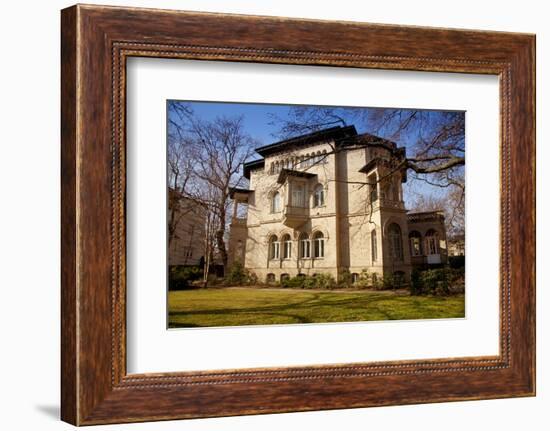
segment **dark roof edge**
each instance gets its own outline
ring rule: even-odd
[[[257,169],[264,168],[265,164],[265,159],[256,159],[258,160],[254,160],[247,162],[243,163],[243,176],[248,179],[250,179],[250,172],[255,169]]]
[[[319,140],[332,138],[337,139],[341,139],[346,137],[357,136],[357,131],[354,125],[349,126],[337,126],[317,131],[307,134],[294,137],[256,148],[255,151],[259,154],[264,157],[280,151],[287,146],[292,145],[301,145],[319,141]]]
[[[230,187],[229,190],[229,196],[232,200],[234,197],[235,193],[240,194],[249,194],[253,192],[252,190],[235,187]]]
[[[417,212],[409,212],[407,213],[407,217],[408,221],[410,221],[414,222],[414,220],[410,220],[410,219],[417,218],[429,218],[431,217],[439,219],[443,219],[445,218],[445,214],[444,210],[440,209],[442,210],[427,211]]]
[[[283,168],[285,169],[282,169],[277,179],[278,184],[283,184],[288,176],[291,176],[305,178],[310,178],[317,177],[317,174],[309,173],[311,172],[299,171],[294,170]]]

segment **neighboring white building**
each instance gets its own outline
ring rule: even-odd
[[[204,258],[205,240],[205,212],[203,206],[189,198],[183,197],[172,189],[169,189],[168,231],[170,229],[171,217],[173,217],[174,231],[170,239],[170,232],[168,232],[169,241],[168,248],[168,254],[169,266],[196,266],[202,264]],[[174,207],[176,212],[171,212]]]
[[[408,214],[404,206],[402,185],[406,180],[406,169],[399,167],[405,156],[405,150],[394,143],[369,134],[358,135],[354,126],[331,128],[257,148],[256,152],[263,158],[244,164],[244,176],[249,179],[249,189],[234,189],[231,195],[234,200],[234,211],[229,240],[230,262],[238,260],[261,279],[271,281],[300,274],[309,275],[328,273],[336,277],[345,270],[359,275],[363,269],[378,275],[395,274],[409,278],[413,265],[425,266],[447,263],[445,226],[443,212]],[[246,217],[239,217],[238,205],[248,205]]]

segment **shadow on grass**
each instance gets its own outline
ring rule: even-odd
[[[403,319],[402,315],[395,315],[389,311],[388,307],[377,303],[388,299],[387,295],[370,295],[362,297],[344,298],[337,298],[324,294],[310,294],[311,296],[305,300],[289,304],[236,308],[191,310],[187,311],[169,311],[170,328],[217,326],[221,325],[200,325],[192,323],[185,323],[173,321],[182,319],[208,315],[215,316],[228,316],[229,320],[240,321],[239,316],[256,314],[258,323],[244,323],[244,325],[262,324],[266,316],[273,316],[294,319],[298,323],[316,323],[330,321],[326,319],[315,319],[304,314],[315,315],[312,309],[328,307],[348,312],[359,311],[366,311],[367,306],[369,313],[378,317],[363,320],[390,320]],[[227,323],[220,326],[233,326]]]
[[[237,322],[230,324],[227,323],[214,325],[200,325],[192,323],[172,322],[169,323],[169,328],[195,328],[199,327],[220,326],[246,326],[262,324],[271,324],[269,323],[265,323],[264,320],[267,316],[276,317],[281,317],[287,319],[294,319],[294,322],[287,322],[284,324],[296,324],[315,323],[319,323],[318,321],[312,320],[304,316],[298,315],[279,313],[273,313],[263,312],[258,314],[258,322],[244,323],[237,323]]]

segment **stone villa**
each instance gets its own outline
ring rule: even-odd
[[[389,274],[409,279],[412,268],[443,264],[447,262],[447,252],[444,216],[442,212],[409,213],[404,206],[402,184],[407,181],[406,170],[402,166],[406,151],[394,143],[371,134],[358,134],[354,126],[331,128],[267,145],[255,150],[262,158],[244,164],[244,175],[249,181],[249,189],[233,189],[231,194],[234,210],[229,239],[230,262],[237,260],[263,280],[276,281],[301,274],[308,275],[327,273],[337,278],[343,271],[349,271],[355,280],[364,268],[379,277]]]

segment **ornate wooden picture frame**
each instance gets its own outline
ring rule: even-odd
[[[80,425],[360,407],[535,395],[535,39],[534,35],[339,22],[77,5],[62,11],[62,97],[62,239],[61,414],[63,421]],[[143,374],[126,373],[125,150],[126,60],[131,56],[302,65],[324,65],[359,68],[492,74],[500,78],[501,217],[500,222],[500,352],[498,356],[237,370]]]

